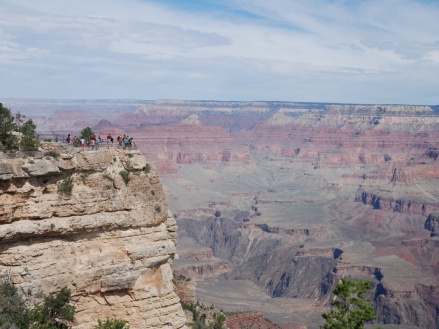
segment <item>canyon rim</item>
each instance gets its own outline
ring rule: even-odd
[[[196,282],[195,295],[202,303],[217,305],[229,312],[258,311],[279,326],[317,328],[331,295],[332,288],[341,276],[372,279],[374,288],[372,296],[379,323],[393,326],[439,328],[438,304],[439,244],[437,229],[439,214],[439,106],[337,104],[272,102],[170,101],[112,101],[4,100],[5,106],[34,118],[42,136],[76,134],[87,125],[105,137],[107,133],[133,136],[139,150],[159,173],[170,208],[179,228],[178,245],[179,259],[172,264],[175,273],[192,278]],[[181,325],[171,287],[162,290],[170,296],[176,313],[174,325]],[[170,272],[169,260],[176,251],[171,246],[161,264]],[[164,223],[174,219],[167,217],[161,219]],[[20,190],[22,197],[30,191]],[[103,203],[102,210],[110,205]]]

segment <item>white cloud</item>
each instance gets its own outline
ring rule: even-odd
[[[436,22],[439,15],[439,7],[434,3],[418,1],[386,1],[348,2],[344,1],[226,0],[217,8],[189,11],[158,1],[124,0],[110,1],[100,0],[57,1],[7,0],[0,3],[0,70],[3,75],[0,81],[7,81],[0,97],[132,98],[235,99],[270,99],[303,101],[439,103],[439,95],[431,90],[438,89],[439,29]],[[424,80],[423,87],[413,92],[413,80]],[[400,93],[383,91],[397,85]]]

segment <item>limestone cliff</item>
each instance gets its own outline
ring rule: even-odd
[[[96,324],[96,319],[115,318],[127,320],[131,328],[184,328],[185,318],[173,285],[171,265],[175,255],[176,223],[170,215],[159,178],[156,173],[146,173],[143,169],[146,164],[144,157],[136,151],[125,152],[111,149],[81,152],[63,149],[56,152],[34,152],[32,156],[0,155],[0,272],[10,272],[14,283],[32,300],[42,292],[47,293],[58,291],[65,286],[71,289],[76,308],[75,328],[90,328]],[[73,185],[71,192],[61,193],[59,188],[70,181]],[[119,174],[125,170],[129,175],[126,180]]]

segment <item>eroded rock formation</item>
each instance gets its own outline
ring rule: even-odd
[[[89,103],[55,102],[51,105],[57,112],[46,111],[43,118],[39,113],[38,125],[42,130],[73,134],[83,129],[85,112],[75,114],[75,109],[88,109],[93,127],[97,133],[129,134],[134,137],[139,149],[162,175],[169,203],[180,227],[179,244],[182,256],[176,263],[177,272],[191,277],[199,283],[197,290],[207,303],[217,303],[234,311],[259,310],[268,318],[289,328],[295,324],[317,329],[323,309],[331,299],[330,291],[339,277],[368,278],[373,280],[375,287],[375,305],[381,322],[432,327],[437,326],[438,255],[436,226],[439,207],[439,115],[438,106],[325,104],[281,102],[162,101],[147,102],[99,101]],[[5,104],[28,115],[33,116],[24,103]],[[103,109],[105,103],[108,110],[104,115],[95,109]]]
[[[255,312],[249,312],[247,313],[237,314],[228,317],[226,324],[227,328],[232,329],[251,329],[255,328],[262,329],[278,329],[279,327],[268,322],[264,319],[261,313]]]
[[[2,155],[0,159],[0,272],[10,272],[13,282],[32,300],[42,293],[53,293],[65,286],[71,289],[76,309],[75,328],[90,328],[95,325],[97,319],[114,318],[125,319],[132,328],[184,328],[185,318],[173,285],[171,265],[175,255],[176,221],[170,216],[160,180],[156,173],[147,173],[142,170],[146,163],[144,157],[137,152],[126,152],[114,150],[83,151],[59,149],[60,154],[35,152],[30,157]],[[70,179],[73,185],[71,193],[61,187]],[[129,181],[125,182],[119,171],[129,171]]]

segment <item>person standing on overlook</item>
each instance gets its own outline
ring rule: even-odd
[[[113,140],[113,139],[110,133],[108,133],[107,138],[107,148],[109,149],[110,145],[110,141],[112,144]]]
[[[82,151],[84,151],[85,145],[85,140],[83,136],[80,140]]]

